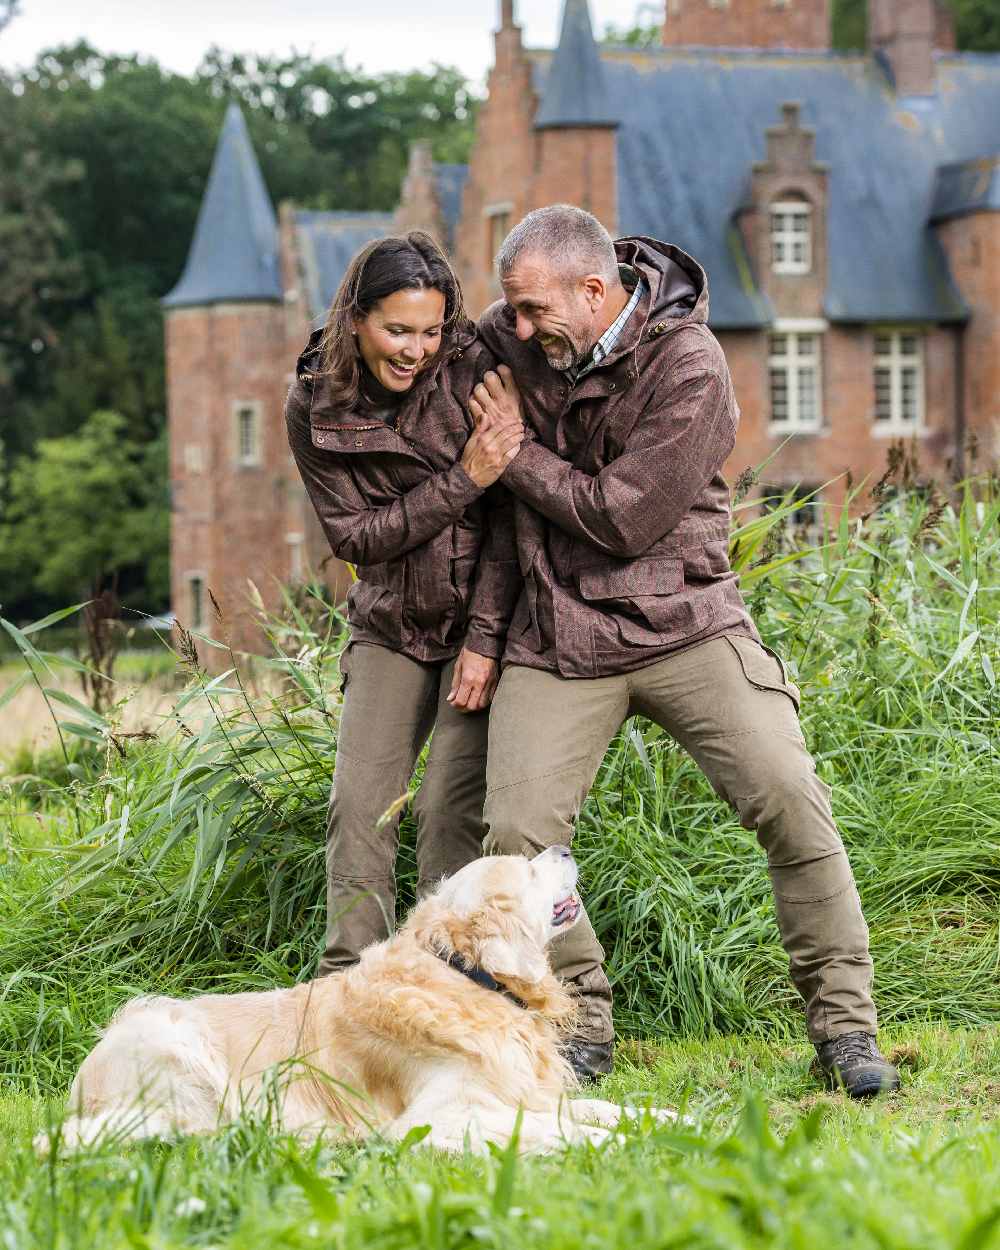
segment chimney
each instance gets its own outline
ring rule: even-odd
[[[954,47],[954,36],[950,18],[943,6],[935,0],[869,0],[869,48],[886,71],[898,96],[931,95],[935,89],[934,51]]]
[[[672,47],[778,48],[825,50],[830,48],[830,0],[667,0],[662,31],[662,44]]]
[[[499,29],[504,30],[511,29],[514,25],[514,0],[501,0],[500,7],[500,22]]]

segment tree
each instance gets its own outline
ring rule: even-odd
[[[309,208],[394,209],[412,139],[430,139],[437,160],[459,162],[467,160],[474,131],[474,105],[466,80],[457,69],[436,65],[429,71],[373,75],[347,65],[341,56],[320,62],[300,55],[272,58],[230,54],[213,47],[206,56],[197,75],[214,97],[241,101],[269,189],[276,200],[291,198]]]
[[[125,439],[126,421],[112,411],[98,411],[72,436],[40,440],[33,456],[22,457],[10,472],[8,500],[0,522],[0,582],[33,586],[57,603],[94,597],[110,585],[118,589],[122,599],[153,612],[163,607],[168,593],[164,581],[168,518],[163,486],[165,475],[165,440],[137,449]],[[156,569],[155,579],[142,576],[152,563]]]
[[[658,45],[661,40],[661,30],[663,18],[663,4],[641,3],[637,6],[632,25],[618,26],[610,22],[605,25],[602,41],[606,43],[645,47]]]
[[[949,0],[955,22],[957,44],[959,48],[972,51],[1000,51],[1000,7],[995,0]]]
[[[0,30],[1,32],[12,19],[18,15],[19,5],[19,0],[0,0]]]
[[[17,388],[33,373],[35,357],[57,342],[57,310],[77,292],[80,266],[65,253],[66,225],[52,203],[62,187],[78,182],[83,170],[77,161],[49,159],[21,124],[21,102],[6,85],[0,82],[0,408],[9,412]],[[14,422],[0,433],[15,454],[24,446],[18,435],[22,429]]]

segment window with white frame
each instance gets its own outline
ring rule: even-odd
[[[770,208],[771,259],[773,272],[781,274],[806,274],[812,270],[812,226],[810,205],[805,200],[787,200],[773,203]]]
[[[236,457],[238,465],[247,466],[260,465],[260,412],[259,405],[254,403],[239,403],[235,405],[235,425]]]
[[[820,428],[822,417],[821,386],[821,333],[782,329],[779,324],[778,331],[770,336],[769,364],[771,423],[776,432],[814,431]]]
[[[874,390],[874,418],[876,431],[891,434],[910,434],[923,426],[924,410],[923,348],[922,337],[914,331],[887,331],[875,333]]]

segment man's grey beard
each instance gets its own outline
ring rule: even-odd
[[[550,366],[557,371],[566,371],[576,368],[587,354],[585,351],[578,351],[568,339],[560,338],[557,342],[541,348]]]

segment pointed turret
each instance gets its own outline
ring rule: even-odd
[[[587,0],[566,0],[559,43],[546,76],[543,95],[535,119],[535,129],[558,127],[614,127],[619,124],[609,106],[601,59],[594,37]]]
[[[179,282],[161,302],[166,309],[226,302],[252,301],[257,302],[281,301],[282,293],[278,261],[278,230],[275,214],[249,136],[242,112],[236,104],[229,105],[217,147],[185,268]]]

